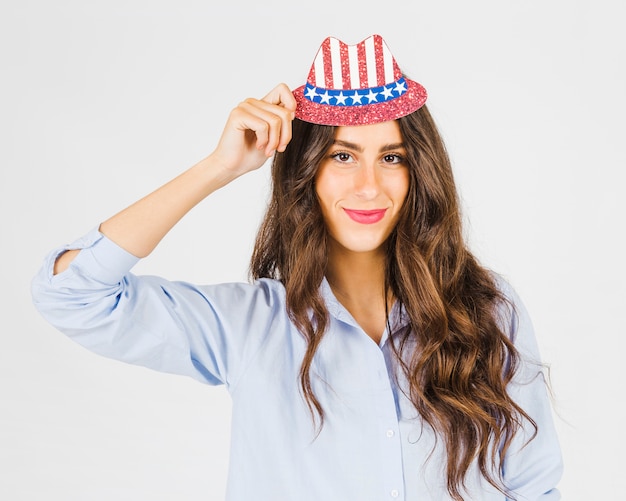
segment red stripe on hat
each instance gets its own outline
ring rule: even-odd
[[[385,74],[383,48],[383,42],[382,37],[378,36],[374,36],[374,47],[376,66],[377,83],[376,84],[377,86],[381,86],[385,84]],[[373,87],[372,83],[370,83],[370,87]]]
[[[325,39],[322,49],[323,50],[325,81],[325,88],[329,89],[333,89],[333,78],[332,65],[330,43],[330,39]]]
[[[358,53],[359,74],[360,80],[360,88],[368,88],[368,83],[366,61],[366,56],[365,45],[364,41],[357,45]]]
[[[340,54],[342,73],[343,86],[341,87],[344,89],[350,89],[351,85],[350,74],[350,67],[349,62],[348,47],[345,43],[340,41],[339,45],[340,47]]]
[[[397,64],[394,57],[393,61],[394,77],[395,80],[399,80],[403,75],[402,76],[402,72]]]

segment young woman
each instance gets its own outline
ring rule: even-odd
[[[375,35],[352,47],[330,37],[322,43],[306,84],[293,92],[281,83],[262,99],[246,99],[231,112],[216,150],[176,179],[114,216],[76,243],[51,252],[33,283],[34,304],[51,323],[87,348],[106,356],[168,372],[188,375],[208,384],[225,384],[233,398],[232,450],[228,495],[229,500],[546,500],[558,499],[561,458],[532,327],[520,300],[503,280],[480,265],[463,242],[457,195],[445,148],[425,105],[425,89],[402,75],[382,38]],[[136,260],[149,254],[179,219],[212,192],[261,165],[272,155],[273,195],[257,238],[251,264],[253,282],[200,286],[129,273]]]

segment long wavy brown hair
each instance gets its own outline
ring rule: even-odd
[[[509,396],[506,389],[518,366],[519,356],[511,341],[501,328],[500,312],[513,309],[499,290],[491,272],[482,267],[467,248],[463,238],[459,202],[448,154],[430,113],[425,106],[398,121],[407,154],[406,160],[410,173],[409,190],[396,227],[387,241],[386,286],[400,304],[410,322],[393,334],[392,345],[400,368],[407,382],[403,390],[422,418],[444,443],[447,457],[447,489],[454,500],[462,500],[466,474],[475,459],[483,476],[504,494],[508,494],[501,473],[505,455],[516,432],[526,419],[536,429],[536,423]],[[312,389],[310,371],[314,356],[328,325],[329,315],[319,291],[327,261],[327,233],[314,187],[317,169],[333,142],[335,128],[307,123],[296,119],[293,123],[293,138],[284,153],[275,155],[272,167],[273,193],[258,234],[250,266],[252,279],[267,277],[281,280],[286,290],[286,307],[292,320],[307,341],[307,349],[300,368],[300,384],[313,418],[323,427],[324,412]]]

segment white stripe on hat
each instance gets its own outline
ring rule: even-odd
[[[374,42],[374,37],[372,36],[363,41],[365,42],[366,65],[368,82],[367,83],[367,87],[373,87],[377,86],[376,62]]]
[[[335,89],[339,89],[343,88],[343,83],[342,70],[340,49],[339,40],[335,38],[330,38],[330,49],[332,66],[333,86]]]
[[[314,62],[315,76],[315,86],[320,87],[325,87],[324,59],[323,55],[324,51],[321,47],[318,53]]]
[[[393,57],[385,42],[383,40],[382,44],[383,54],[383,59],[385,84],[391,83],[395,81],[394,74],[393,61]]]
[[[356,45],[349,45],[348,48],[349,68],[350,72],[350,89],[359,89],[360,87],[359,65],[358,60],[358,50]]]

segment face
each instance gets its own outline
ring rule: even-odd
[[[330,244],[336,249],[358,252],[382,252],[382,246],[395,227],[409,187],[409,173],[405,158],[406,153],[399,127],[395,120],[371,125],[337,127],[334,142],[327,152],[316,174],[316,191],[330,238]]]

